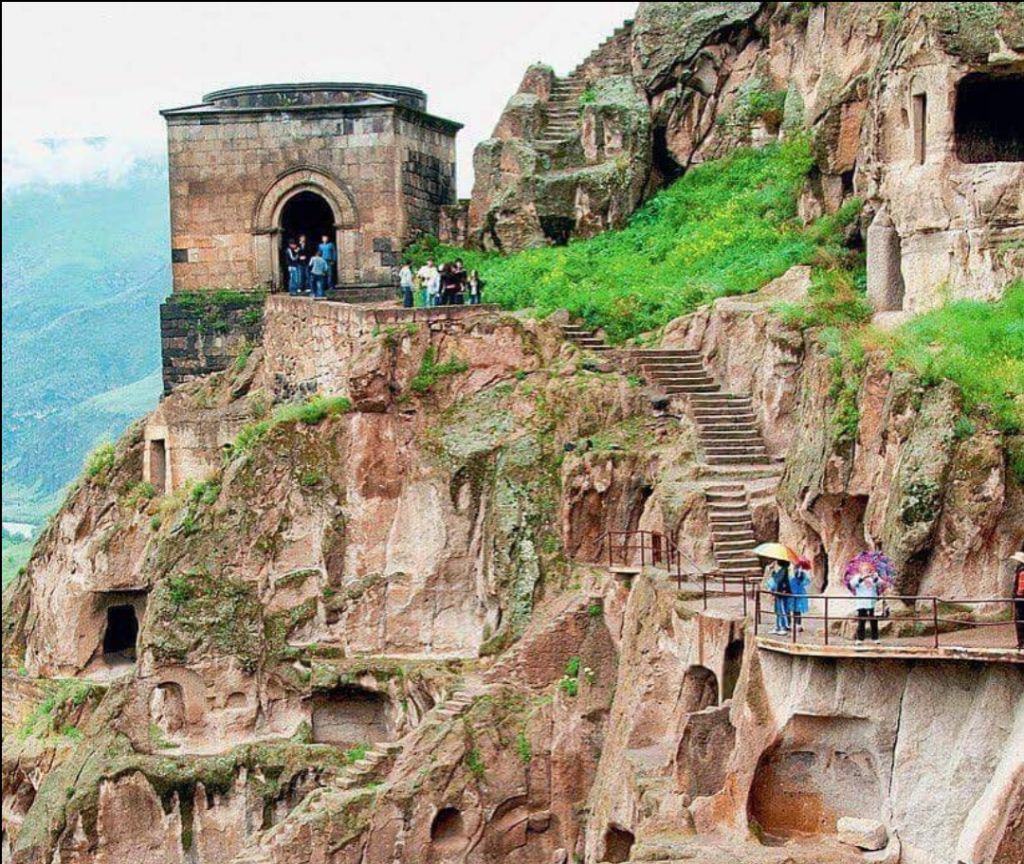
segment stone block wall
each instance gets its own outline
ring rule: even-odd
[[[455,201],[455,124],[396,104],[326,105],[285,112],[245,110],[175,111],[167,112],[173,273],[174,291],[273,289],[280,286],[281,216],[285,203],[298,192],[311,191],[324,199],[333,212],[339,258],[339,284],[361,285],[390,283],[402,245],[424,232],[437,233],[438,207]]]
[[[238,293],[237,297],[224,297],[220,295],[206,303],[199,302],[194,295],[171,296],[160,306],[160,319],[164,393],[168,393],[180,383],[229,368],[246,343],[255,344],[261,337],[263,295]]]

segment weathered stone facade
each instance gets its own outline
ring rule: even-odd
[[[184,302],[181,295],[171,297],[160,306],[160,318],[164,392],[169,393],[176,385],[228,368],[245,346],[254,344],[260,339],[262,316],[262,295],[244,293],[233,299],[218,295],[216,303],[203,303],[198,300],[199,294],[191,296]]]
[[[322,232],[334,237],[339,252],[338,281],[341,285],[390,284],[401,246],[422,233],[436,233],[440,207],[455,202],[455,136],[461,125],[426,113],[426,94],[411,88],[369,84],[317,83],[234,88],[206,95],[201,104],[162,111],[168,127],[173,279],[175,292],[225,288],[243,290],[280,288],[282,244],[290,237],[306,232],[314,249]]]

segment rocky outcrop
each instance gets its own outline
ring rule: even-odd
[[[976,598],[1006,596],[1010,578],[1006,560],[1024,544],[1024,490],[1011,468],[1007,437],[981,424],[966,434],[959,399],[950,384],[926,387],[908,373],[889,370],[884,353],[868,357],[861,367],[835,360],[820,343],[815,332],[790,327],[773,311],[777,303],[798,300],[808,283],[807,271],[798,268],[749,298],[723,298],[707,309],[669,324],[664,339],[666,345],[700,349],[708,366],[735,392],[750,392],[769,451],[787,461],[778,496],[779,536],[814,560],[819,589],[841,591],[839,576],[850,556],[865,548],[881,548],[894,559],[901,574],[899,588],[903,593]]]
[[[470,239],[486,247],[511,251],[585,236],[622,224],[647,196],[695,164],[726,155],[738,146],[760,146],[797,133],[810,136],[816,164],[799,210],[805,221],[833,212],[855,197],[866,204],[863,223],[868,242],[869,294],[880,311],[916,311],[938,305],[946,295],[992,299],[1024,271],[1019,249],[1024,215],[1024,144],[1018,132],[1000,129],[996,105],[1021,99],[1024,76],[1021,11],[1015,4],[761,3],[640,3],[633,24],[600,49],[605,63],[584,65],[561,84],[548,67],[531,67],[490,138],[479,145],[475,155],[476,178],[469,214]],[[569,108],[559,86],[573,87]]]

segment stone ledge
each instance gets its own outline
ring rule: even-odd
[[[956,647],[952,646],[936,648],[923,646],[883,644],[859,649],[849,645],[817,645],[786,642],[780,639],[773,639],[758,635],[755,640],[758,647],[765,650],[797,656],[831,658],[917,660],[924,661],[946,660],[957,661],[976,661],[1024,665],[1024,652],[1010,648]]]

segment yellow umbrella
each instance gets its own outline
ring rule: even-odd
[[[795,563],[799,560],[799,554],[791,548],[783,544],[776,542],[761,543],[752,551],[760,557]]]

